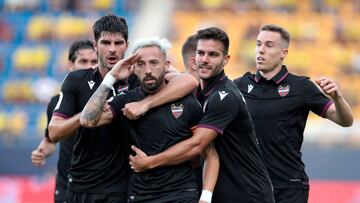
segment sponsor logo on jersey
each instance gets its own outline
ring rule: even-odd
[[[229,94],[224,91],[219,91],[220,101],[221,101]]]
[[[248,84],[248,88],[247,93],[250,93],[252,90],[254,86],[253,84]]]
[[[92,89],[95,83],[92,79],[91,81],[88,81],[88,86],[89,84],[90,89]]]

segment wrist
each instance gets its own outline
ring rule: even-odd
[[[109,88],[112,88],[114,83],[116,82],[116,80],[114,76],[113,76],[110,72],[106,74],[102,82],[102,84],[103,84]]]
[[[212,198],[212,194],[214,194],[208,190],[204,189],[203,189],[201,193],[200,201],[204,201],[208,203],[211,203]]]

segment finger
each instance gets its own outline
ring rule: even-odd
[[[325,92],[326,92],[331,89],[335,87],[335,85],[333,84],[328,84],[322,88]]]
[[[135,157],[132,155],[130,155],[129,158],[131,162],[134,162],[135,161]]]
[[[146,155],[143,151],[136,147],[137,146],[132,145],[131,147],[134,152],[138,155],[142,156],[146,156]]]

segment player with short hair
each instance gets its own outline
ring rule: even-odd
[[[54,198],[54,202],[58,203],[62,203],[66,202],[67,179],[68,171],[70,168],[71,155],[74,143],[74,137],[70,137],[65,139],[60,142],[59,158],[57,164],[57,171],[55,187]],[[97,56],[91,40],[80,40],[73,42],[68,52],[68,63],[67,68],[68,72],[83,69],[87,69],[92,67],[97,64]],[[51,142],[49,138],[48,131],[48,127],[45,130],[45,135],[39,145],[37,149],[33,150],[31,155],[32,165],[40,167],[45,164],[45,159],[55,152],[56,144]],[[51,119],[52,113],[59,98],[59,95],[54,95],[56,96],[52,97],[47,107],[47,117],[48,125]]]
[[[227,64],[230,58],[228,54],[229,42],[227,34],[219,28],[212,27],[197,31],[197,40],[196,63],[198,74],[200,78],[200,84],[196,94],[199,101],[203,105],[204,115],[194,131],[192,137],[174,145],[163,152],[155,155],[145,153],[134,147],[137,156],[131,156],[130,163],[132,167],[135,171],[146,171],[158,167],[170,166],[178,164],[190,159],[200,154],[213,139],[220,161],[220,169],[218,179],[213,194],[209,191],[203,190],[200,200],[203,202],[250,203],[274,203],[271,182],[263,161],[254,131],[252,122],[246,106],[245,100],[239,90],[233,82],[227,78],[224,72],[224,68]]]
[[[301,159],[302,155],[301,148],[304,137],[303,135],[309,111],[311,111],[320,116],[329,119],[342,126],[351,126],[353,121],[352,113],[349,105],[344,98],[334,81],[328,78],[323,77],[313,83],[308,77],[298,76],[289,72],[283,62],[288,53],[288,49],[290,41],[290,34],[283,28],[279,26],[270,24],[261,26],[256,42],[256,63],[257,71],[254,75],[249,72],[234,81],[243,94],[247,103],[261,147],[265,162],[274,186],[274,194],[276,203],[305,203],[308,201],[309,189],[309,181],[304,169],[305,167]],[[322,91],[330,97],[325,96]]]
[[[128,28],[125,19],[109,14],[102,17],[95,22],[93,26],[94,36],[94,46],[98,55],[99,66],[92,70],[82,70],[70,73],[66,77],[62,85],[59,102],[58,102],[49,125],[49,136],[51,140],[56,142],[69,136],[76,132],[75,142],[68,180],[68,202],[84,203],[93,202],[126,202],[126,194],[129,169],[128,168],[127,159],[129,148],[127,137],[127,128],[121,123],[114,122],[108,125],[91,129],[82,127],[79,120],[80,114],[88,100],[100,85],[104,77],[113,67],[117,62],[123,58],[128,46]],[[170,81],[168,86],[162,91],[150,98],[144,99],[147,108],[151,108],[173,96],[186,95],[184,92],[191,92],[197,82],[190,76],[182,75]],[[118,82],[112,86],[111,91],[107,97],[109,98],[125,91],[130,87],[134,87],[135,76],[131,75],[127,80]]]
[[[200,105],[192,94],[152,109],[140,118],[135,121],[122,118],[122,109],[126,103],[142,100],[148,95],[154,94],[160,91],[166,87],[165,73],[171,63],[167,59],[167,46],[168,42],[164,39],[156,38],[144,38],[135,42],[133,55],[122,61],[108,73],[102,84],[94,94],[89,101],[82,112],[80,120],[82,125],[89,127],[93,127],[98,125],[98,123],[105,124],[112,121],[115,117],[128,125],[131,137],[135,140],[134,144],[149,154],[156,154],[179,142],[184,139],[191,137],[192,133],[191,129],[198,123],[202,115],[202,110]],[[197,186],[190,162],[185,162],[175,166],[171,166],[154,169],[141,174],[137,173],[132,174],[129,181],[128,202],[135,202],[161,203],[170,202],[198,202]],[[134,72],[137,76],[140,83],[139,87],[125,94],[116,96],[107,103],[105,95],[110,91],[111,84],[109,81],[113,82],[127,77],[126,72],[130,73],[131,66],[134,66]],[[217,176],[218,164],[217,155],[215,149],[209,147],[205,156],[213,160],[208,162],[208,166],[214,168],[207,172],[215,176],[213,182],[208,181],[207,185],[211,190],[214,188]],[[104,107],[112,109],[107,112],[101,111]]]

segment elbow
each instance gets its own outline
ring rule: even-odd
[[[342,127],[351,127],[352,126],[354,121],[353,122],[353,118],[350,119],[342,123],[341,124]]]
[[[57,127],[53,125],[51,125],[51,122],[48,127],[49,134],[49,138],[52,143],[56,143],[60,141],[60,132],[58,128],[57,130]]]
[[[90,121],[86,119],[82,116],[82,113],[79,120],[80,121],[80,125],[86,128],[92,128],[96,127],[97,122],[95,121]]]

